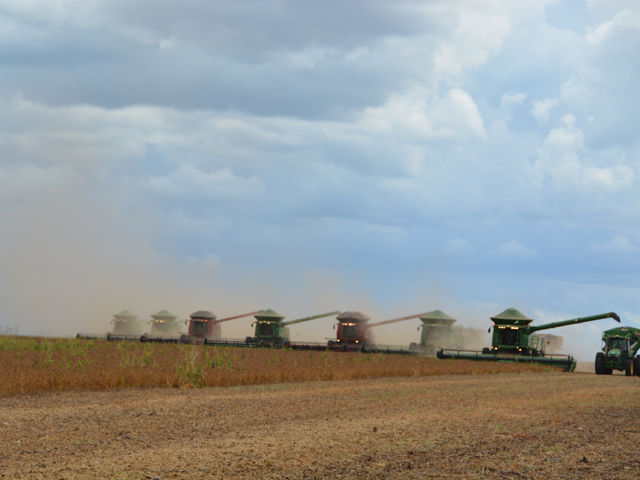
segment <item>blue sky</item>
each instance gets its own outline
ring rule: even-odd
[[[489,326],[488,317],[512,306],[541,322],[616,310],[627,324],[640,325],[640,141],[637,114],[640,109],[640,4],[632,1],[326,1],[57,1],[0,1],[0,326],[18,327],[21,333],[72,334],[79,330],[106,330],[111,315],[127,307],[145,318],[164,307],[183,317],[203,307],[223,316],[257,308],[273,308],[290,318],[331,310],[362,310],[379,320],[439,308],[468,325]],[[599,332],[612,324],[601,322],[575,328],[565,349],[591,358],[599,344]],[[395,343],[413,340],[414,323],[380,332]],[[318,339],[331,336],[331,321],[321,321],[300,331]],[[226,334],[244,338],[249,326],[230,323]]]

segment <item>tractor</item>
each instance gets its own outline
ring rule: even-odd
[[[624,326],[612,329],[604,332],[602,338],[603,343],[602,352],[597,352],[595,360],[595,373],[599,375],[611,375],[613,370],[624,371],[626,376],[640,376],[640,356],[636,355],[640,347],[640,329],[633,327]]]

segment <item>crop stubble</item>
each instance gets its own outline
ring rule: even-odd
[[[627,479],[640,477],[640,462],[637,449],[640,429],[640,407],[637,395],[638,378],[555,373],[522,374],[435,376],[296,383],[209,389],[134,389],[103,391],[76,391],[4,398],[0,404],[0,470],[6,478],[130,479],[311,478],[372,479],[394,478],[589,479]]]

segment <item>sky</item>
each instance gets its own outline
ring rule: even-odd
[[[640,42],[640,2],[615,0],[459,1],[365,0],[302,2],[298,0],[133,1],[129,0],[0,0],[0,327],[24,334],[73,335],[79,331],[107,331],[113,314],[127,308],[145,319],[164,308],[183,318],[202,308],[224,316],[270,307],[290,319],[335,310],[361,310],[377,321],[440,308],[466,326],[489,328],[491,316],[513,306],[539,323],[616,311],[626,325],[640,326]],[[616,324],[607,320],[551,331],[566,338],[563,351],[591,360],[600,347],[600,332]],[[378,342],[404,343],[418,339],[417,320],[379,328]],[[318,341],[334,336],[332,318],[291,327],[295,337]],[[224,335],[242,338],[252,332],[246,319],[224,324]]]

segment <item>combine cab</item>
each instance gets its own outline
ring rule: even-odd
[[[624,371],[626,376],[636,375],[640,377],[640,356],[636,356],[640,346],[640,329],[632,327],[623,326],[605,331],[602,338],[604,344],[603,348],[603,352],[597,352],[595,360],[595,373],[599,375],[603,374],[608,375],[612,374],[613,370]]]
[[[537,331],[603,319],[612,318],[620,322],[618,315],[613,312],[609,313],[573,319],[536,326],[531,326],[532,319],[525,316],[514,308],[509,308],[500,314],[491,318],[494,322],[492,345],[491,348],[485,348],[480,352],[450,349],[440,349],[437,353],[437,358],[455,358],[482,361],[517,362],[529,362],[543,364],[555,367],[562,367],[567,371],[574,371],[576,364],[575,359],[569,355],[552,355],[545,352],[543,342],[539,336],[533,335]]]
[[[329,316],[340,314],[340,311],[335,311],[284,322],[282,321],[285,317],[269,309],[255,315],[255,333],[254,337],[247,337],[245,343],[250,345],[273,346],[282,346],[288,343],[290,334],[288,325],[296,324]]]
[[[257,314],[262,313],[263,310],[252,312],[221,319],[217,319],[216,315],[208,311],[198,311],[190,315],[189,328],[188,333],[181,336],[182,343],[203,343],[205,339],[219,339],[222,333],[220,324],[224,322]]]

